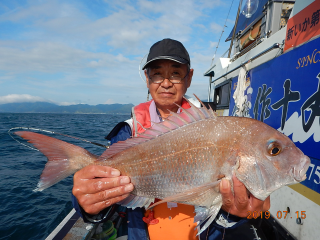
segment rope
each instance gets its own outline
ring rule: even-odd
[[[224,24],[223,29],[222,31],[217,45],[216,48],[214,55],[212,59],[211,66],[212,66],[217,50],[219,46],[220,41],[224,32],[225,26],[226,28],[226,23],[230,13],[233,3],[234,0],[232,0],[231,6],[230,6],[228,14]]]
[[[8,132],[9,136],[14,140],[23,145],[29,148],[34,150],[39,151],[38,149],[31,147],[28,145],[21,142],[12,136],[11,131],[14,130],[20,129],[21,130],[26,130],[39,131],[53,134],[57,134],[63,136],[75,139],[89,143],[102,147],[107,148],[109,148],[109,146],[94,142],[81,138],[68,135],[52,131],[40,129],[27,127],[15,127],[8,130]]]

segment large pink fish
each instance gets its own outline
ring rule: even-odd
[[[274,191],[285,185],[296,183],[302,181],[307,177],[305,175],[311,160],[301,152],[288,137],[262,122],[250,118],[228,117],[217,117],[214,112],[203,107],[199,109],[192,105],[191,109],[185,109],[179,114],[174,113],[164,122],[155,124],[138,137],[114,144],[99,157],[92,154],[80,147],[40,134],[23,131],[14,133],[26,139],[48,157],[48,161],[42,174],[36,190],[41,191],[90,164],[106,165],[119,169],[122,175],[129,176],[135,188],[131,195],[119,204],[132,208],[139,207],[148,207],[155,197],[164,200],[158,203],[169,201],[195,205],[196,212],[195,221],[206,222],[199,233],[206,229],[216,216],[222,204],[221,195],[217,186],[222,176],[231,180],[233,173],[257,199],[264,200]]]

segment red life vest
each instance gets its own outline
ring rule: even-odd
[[[145,128],[150,128],[151,126],[151,119],[149,111],[150,104],[151,104],[153,100],[147,102],[141,103],[138,105],[134,107],[134,112],[136,120],[141,124],[137,124],[138,133],[141,133],[145,131],[141,126],[141,125]],[[191,108],[188,102],[184,99],[182,99],[182,102],[181,107],[185,109]],[[133,124],[133,128],[132,132],[134,137],[135,129],[135,124]]]
[[[161,240],[165,239],[182,240],[194,240],[199,239],[196,237],[197,231],[195,229],[197,224],[193,222],[195,214],[194,211],[194,206],[190,205],[181,204],[177,204],[177,207],[168,208],[167,203],[163,203],[154,207],[153,210],[154,218],[159,220],[158,224],[152,225],[148,224],[148,228],[149,236],[151,240]],[[149,108],[153,100],[140,104],[134,107],[134,112],[137,123],[138,122],[145,128],[150,128],[151,126]],[[183,99],[181,107],[186,109],[190,108],[189,103]],[[138,123],[137,125],[138,133],[142,133],[144,130]],[[145,212],[145,217],[148,217],[150,210]]]

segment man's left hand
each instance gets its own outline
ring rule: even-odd
[[[270,206],[270,196],[264,201],[260,200],[255,197],[250,193],[249,193],[244,184],[239,181],[234,175],[233,178],[233,182],[234,194],[232,193],[231,188],[230,182],[226,179],[222,179],[220,186],[220,193],[222,194],[223,202],[222,209],[227,212],[233,215],[240,217],[247,217],[255,211],[260,214],[261,210],[263,212],[269,210]]]

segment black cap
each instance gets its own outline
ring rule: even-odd
[[[155,44],[151,46],[147,59],[147,61],[144,65],[142,69],[144,70],[150,62],[160,59],[165,59],[174,61],[178,62],[182,64],[186,64],[190,65],[190,59],[189,55],[187,51],[181,42],[171,39],[167,38],[155,43]]]

